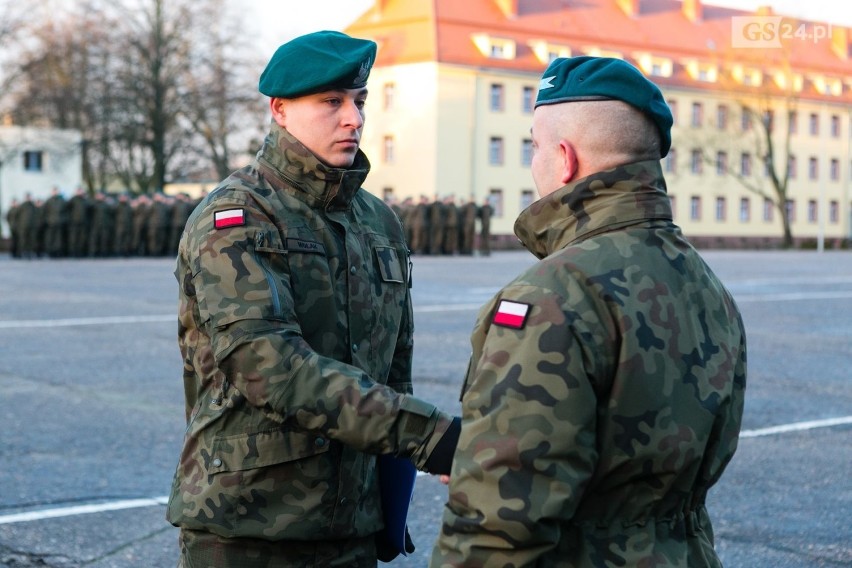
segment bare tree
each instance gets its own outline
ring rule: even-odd
[[[16,51],[15,47],[19,40],[21,32],[26,28],[26,13],[24,3],[8,0],[0,0],[0,43],[4,48],[0,57],[0,105],[2,105],[10,86],[17,78],[21,70],[13,56]]]
[[[734,93],[735,108],[731,118],[733,134],[728,126],[725,130],[714,129],[710,121],[693,136],[696,147],[700,150],[703,162],[710,165],[717,165],[717,150],[739,149],[757,157],[766,175],[754,174],[735,167],[724,167],[722,173],[735,180],[747,190],[772,203],[782,222],[782,247],[787,248],[793,247],[793,239],[790,215],[788,211],[788,191],[791,172],[791,144],[792,124],[791,117],[795,115],[798,103],[795,87],[795,74],[789,66],[789,53],[780,58],[780,67],[772,77],[765,77],[760,86],[746,87],[726,73],[722,73],[720,83],[726,93]],[[730,62],[725,65],[727,72],[734,65]]]
[[[193,133],[201,142],[201,147],[193,145],[199,156],[206,156],[210,167],[201,169],[211,172],[219,179],[226,177],[234,167],[234,148],[244,149],[248,144],[247,140],[263,127],[262,118],[266,116],[256,87],[257,70],[263,63],[251,55],[239,22],[239,16],[227,14],[228,3],[223,0],[208,0],[204,10],[196,19],[197,29],[203,31],[193,37],[193,49],[182,83],[184,106],[183,117],[189,124]]]
[[[83,133],[83,178],[90,191],[121,187],[136,193],[160,191],[168,180],[224,177],[233,167],[235,148],[243,150],[261,127],[262,105],[254,83],[261,63],[252,56],[241,31],[239,16],[225,12],[230,3],[219,0],[85,0],[33,16],[27,44],[16,52],[21,65],[10,111],[16,123],[78,129]]]

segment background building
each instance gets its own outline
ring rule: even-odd
[[[53,188],[59,188],[64,194],[70,194],[77,187],[82,185],[82,134],[75,130],[13,126],[0,126],[0,220],[0,237],[9,238],[9,230],[6,220],[6,214],[13,199],[22,201],[26,194],[30,194],[33,200],[45,200],[50,197]]]
[[[529,171],[531,115],[541,72],[554,57],[585,55],[617,56],[634,64],[662,88],[676,118],[672,150],[664,164],[677,222],[699,244],[733,246],[771,245],[781,241],[785,210],[795,240],[836,244],[852,235],[850,128],[852,124],[852,69],[849,28],[777,16],[769,7],[754,13],[702,4],[700,0],[379,0],[345,30],[352,35],[373,38],[380,46],[370,81],[371,103],[363,147],[374,163],[367,187],[384,196],[439,199],[451,194],[461,201],[492,201],[492,237],[514,243],[512,228],[516,216],[537,197]],[[773,187],[771,170],[789,185],[780,199]],[[763,162],[771,148],[773,169]]]

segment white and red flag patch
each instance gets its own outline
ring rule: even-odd
[[[219,229],[236,226],[241,226],[245,225],[245,210],[241,208],[237,209],[231,209],[214,212],[214,228]]]
[[[528,304],[505,300],[501,300],[494,315],[492,322],[497,325],[514,329],[523,329],[531,306]]]

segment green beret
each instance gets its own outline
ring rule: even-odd
[[[273,55],[260,77],[259,84],[259,91],[268,97],[292,98],[334,89],[357,89],[365,86],[376,54],[377,47],[375,42],[351,37],[337,31],[320,31],[298,37],[280,46]]]
[[[620,100],[640,110],[654,122],[659,130],[661,143],[661,157],[666,157],[671,145],[671,130],[673,119],[670,109],[658,87],[644,76],[637,68],[621,59],[585,56],[569,58],[558,58],[553,60],[546,69],[542,76],[535,106],[577,101],[606,100]]]

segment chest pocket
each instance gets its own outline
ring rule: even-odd
[[[383,282],[404,284],[407,280],[406,267],[402,262],[396,249],[390,246],[375,246],[374,251],[381,278]]]

